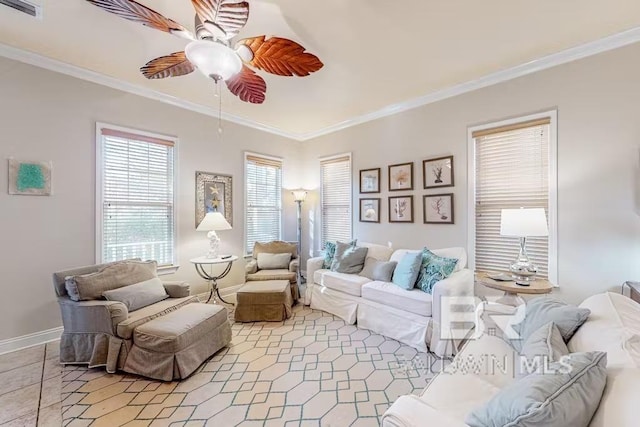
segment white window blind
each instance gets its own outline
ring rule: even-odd
[[[542,119],[494,129],[489,129],[473,133],[475,148],[475,231],[475,270],[480,271],[506,271],[517,256],[519,249],[518,238],[500,236],[501,209],[512,208],[544,208],[549,219],[550,145],[550,119]],[[549,274],[549,242],[547,237],[532,237],[527,239],[526,247],[529,257],[538,268],[538,276],[546,278]]]
[[[321,241],[322,249],[327,241],[350,241],[352,236],[351,192],[352,188],[351,159],[349,155],[344,155],[329,159],[321,160],[321,220],[322,226]]]
[[[157,261],[159,266],[167,266],[175,264],[174,178],[174,142],[111,129],[103,128],[101,132],[100,161],[99,191],[101,195],[101,230],[101,262],[108,262],[130,258],[152,259]]]
[[[282,223],[282,161],[275,159],[247,154],[245,158],[246,200],[245,228],[246,232],[245,250],[247,254],[252,254],[254,242],[267,242],[281,239]]]

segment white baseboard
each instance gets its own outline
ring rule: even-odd
[[[63,326],[30,334],[0,341],[0,355],[14,351],[42,344],[59,339],[63,331]]]

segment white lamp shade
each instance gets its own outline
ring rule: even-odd
[[[548,236],[548,229],[545,211],[543,208],[521,208],[519,209],[502,209],[501,214],[501,227],[500,234],[504,236],[527,237]]]
[[[193,41],[186,46],[185,51],[186,55],[190,62],[196,66],[205,76],[218,80],[226,80],[238,73],[242,67],[242,61],[236,52],[230,48],[220,43],[211,41],[201,40],[199,41]]]
[[[219,212],[211,212],[206,214],[204,218],[198,226],[196,230],[199,231],[215,231],[228,230],[232,229],[231,225],[227,221],[223,215]]]
[[[308,191],[302,190],[293,190],[292,193],[294,197],[294,201],[300,201],[304,202],[306,198],[307,192]]]

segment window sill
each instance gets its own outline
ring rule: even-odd
[[[170,266],[166,266],[158,267],[157,272],[158,276],[162,276],[172,274],[176,272],[179,268],[181,266],[177,265],[172,265]]]

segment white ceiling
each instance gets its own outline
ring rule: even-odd
[[[325,67],[309,77],[301,78],[272,76],[260,70],[268,85],[267,101],[261,105],[244,104],[224,89],[223,95],[224,111],[252,122],[278,129],[287,134],[309,134],[395,104],[423,96],[589,42],[640,26],[640,2],[633,0],[412,0],[399,1],[378,0],[250,0],[251,18],[239,37],[267,34],[290,38],[301,43],[324,62]],[[146,80],[138,71],[149,59],[184,49],[185,41],[109,14],[83,0],[35,0],[44,7],[42,20],[37,20],[0,5],[0,42],[207,107],[216,108],[213,83],[198,74],[163,80]],[[190,28],[193,24],[194,11],[189,0],[137,0]]]

